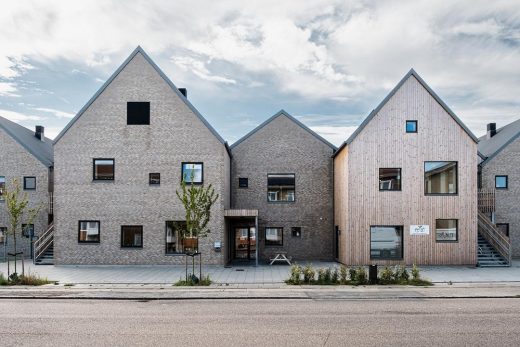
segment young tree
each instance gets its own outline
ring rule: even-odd
[[[25,219],[26,228],[29,228],[29,224],[33,224],[34,220],[42,208],[42,204],[38,204],[35,208],[28,208],[29,202],[27,193],[21,193],[21,189],[19,181],[17,179],[13,179],[9,188],[5,192],[5,199],[9,220],[9,226],[7,232],[7,236],[12,235],[15,258],[14,263],[14,272],[17,273],[17,252],[18,254],[17,245],[17,232],[22,233],[21,222]]]

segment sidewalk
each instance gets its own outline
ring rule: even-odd
[[[185,276],[185,267],[161,265],[151,266],[140,265],[130,266],[114,266],[110,265],[90,266],[34,266],[31,261],[25,260],[25,270],[29,272],[63,284],[172,284]],[[454,266],[421,267],[421,276],[430,280],[435,283],[485,283],[520,282],[520,260],[513,261],[513,266],[505,268],[478,268]],[[250,266],[234,266],[230,267],[216,266],[203,266],[203,275],[209,274],[213,282],[217,284],[228,285],[242,284],[262,286],[282,285],[289,276],[290,267],[285,265],[262,265],[258,267]],[[334,262],[313,262],[313,267],[325,267],[340,266]],[[7,263],[0,263],[0,272],[7,274]],[[17,265],[21,270],[21,261]]]

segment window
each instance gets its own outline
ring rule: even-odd
[[[149,184],[152,185],[160,185],[160,173],[150,173],[149,176]]]
[[[78,240],[79,243],[100,243],[100,221],[79,221]]]
[[[34,237],[34,224],[22,224],[22,236],[27,237],[25,238],[30,238]]]
[[[186,183],[201,184],[203,183],[203,163],[182,163],[182,178]]]
[[[458,239],[458,219],[436,219],[436,242],[456,242]]]
[[[94,171],[93,174],[93,180],[114,180],[115,166],[114,159],[94,159],[93,162]]]
[[[4,195],[5,193],[5,176],[0,176],[0,201],[4,201],[5,199]]]
[[[370,231],[371,236],[370,243],[371,247],[370,254],[370,259],[403,259],[403,226],[371,226]]]
[[[150,125],[150,102],[127,102],[127,125]]]
[[[446,194],[457,194],[457,162],[447,161],[429,161],[424,163],[425,173],[425,195]]]
[[[282,246],[283,244],[283,228],[279,228],[267,227],[265,229],[265,245],[268,246]]]
[[[184,252],[183,247],[182,236],[183,232],[186,228],[186,223],[183,221],[166,221],[166,249],[165,254],[178,254]]]
[[[415,120],[407,120],[406,123],[406,133],[417,133],[417,121]]]
[[[239,188],[248,188],[248,178],[239,178]]]
[[[7,233],[7,228],[5,227],[0,227],[0,244],[3,244],[5,242]]]
[[[401,191],[401,168],[379,168],[379,190],[388,190]]]
[[[505,236],[509,236],[509,224],[507,223],[497,223],[496,225],[498,230],[500,230]]]
[[[143,248],[143,226],[121,226],[121,247],[126,248]]]
[[[295,174],[268,174],[268,202],[295,202]]]
[[[291,229],[291,233],[292,237],[301,238],[301,229],[303,228],[299,227],[292,227]]]
[[[498,189],[507,189],[508,187],[508,176],[502,175],[499,175],[495,176],[495,188]]]
[[[36,188],[36,177],[29,176],[27,176],[23,178],[24,180],[24,190],[35,190]]]

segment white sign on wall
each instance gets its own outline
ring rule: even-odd
[[[429,225],[411,225],[410,228],[410,235],[429,235],[430,231]]]

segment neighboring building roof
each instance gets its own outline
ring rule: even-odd
[[[455,114],[415,71],[414,69],[411,69],[391,91],[383,100],[367,117],[348,139],[340,146],[338,150],[335,154],[336,155],[346,146],[350,144],[355,138],[366,126],[375,116],[386,104],[391,98],[404,84],[411,76],[414,76],[417,80],[428,92],[443,108],[473,140],[473,141],[478,142],[478,139],[476,137]]]
[[[42,141],[35,137],[35,132],[9,120],[0,116],[0,128],[2,129],[11,137],[26,149],[26,150],[47,167],[53,166],[53,140],[44,137],[45,141]]]
[[[479,138],[478,149],[481,154],[485,156],[485,160],[481,164],[482,166],[486,164],[505,148],[511,143],[520,137],[520,119],[496,130],[496,134],[492,137],[488,139],[486,134]]]
[[[303,129],[328,146],[335,151],[338,148],[329,142],[295,118],[288,113],[284,110],[281,110],[275,114],[258,126],[230,146],[231,150],[232,149],[253,135],[268,124],[273,121],[277,118],[281,116],[285,116],[292,121],[297,125]]]
[[[141,53],[147,61],[158,73],[172,89],[180,98],[204,124],[211,132],[223,145],[227,146],[225,141],[190,102],[188,100],[178,89],[168,77],[164,73],[145,52],[139,45],[123,63],[101,87],[87,103],[83,107],[78,113],[67,125],[54,140],[55,145],[68,130],[82,115],[88,108],[110,84],[126,66],[135,56],[137,53]]]

